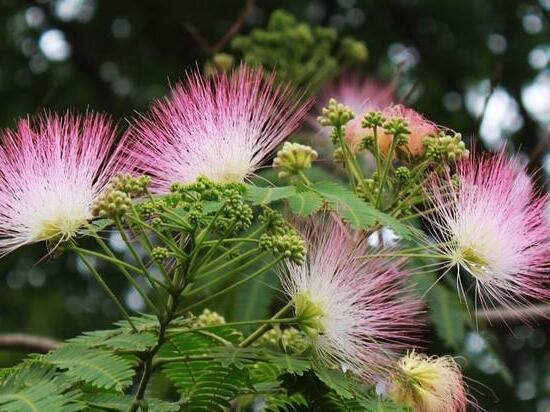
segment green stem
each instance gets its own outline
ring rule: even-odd
[[[382,197],[381,197],[389,171],[390,167],[392,163],[394,153],[397,146],[397,140],[394,135],[391,143],[390,148],[386,156],[386,157],[382,174],[380,177],[379,188],[377,195],[376,193],[375,207],[380,208],[380,204]]]
[[[274,260],[264,267],[255,272],[243,279],[229,286],[223,290],[217,292],[195,303],[188,306],[179,312],[182,313],[187,313],[192,309],[203,304],[224,294],[232,290],[241,286],[251,280],[257,277],[266,272],[272,268],[284,259],[284,256],[280,256]]]
[[[206,264],[201,266],[201,269],[205,269],[217,264],[221,261],[227,256],[234,253],[236,251],[243,245],[243,243],[239,243],[227,250],[222,254]],[[255,230],[251,233],[250,233],[248,237],[252,238],[258,234],[266,228],[266,224],[262,224]],[[211,249],[207,254],[211,252],[213,250]]]
[[[126,270],[125,266],[120,265],[118,267],[120,271],[136,290],[148,305],[158,314],[160,313],[158,308],[150,299],[144,291],[142,291],[139,285],[130,273]],[[94,237],[96,241],[100,246],[111,258],[116,259],[116,257],[111,250],[99,236],[95,232],[92,236]],[[159,295],[160,298],[160,293],[151,280],[149,276],[148,272],[143,273],[142,270],[136,267],[139,273],[147,279],[148,279],[154,289]]]
[[[131,206],[133,214],[136,216],[136,220],[138,221],[141,229],[143,242],[150,256],[152,254],[153,244],[145,230],[143,230],[143,226],[135,207],[132,202]],[[159,262],[154,262],[160,271],[164,278],[167,283],[168,287],[172,286],[170,277],[165,268],[163,264]]]
[[[231,277],[236,273],[242,272],[243,270],[252,265],[257,261],[262,259],[266,256],[265,252],[248,261],[244,264],[236,269],[229,272],[223,275],[216,277],[209,282],[195,289],[190,290],[189,292],[185,293],[184,297],[188,298],[197,294],[224,280]]]
[[[270,329],[272,323],[276,323],[282,320],[281,319],[280,316],[284,315],[287,312],[292,308],[293,303],[294,302],[290,301],[270,319],[271,323],[266,323],[261,326],[244,340],[239,344],[239,347],[248,347]]]
[[[167,332],[172,336],[179,335],[187,333],[191,333],[207,331],[228,327],[255,325],[259,324],[264,325],[287,323],[296,323],[299,319],[295,317],[287,318],[276,318],[274,317],[269,319],[255,320],[250,320],[230,322],[222,324],[206,326],[194,328],[180,328],[168,329]]]
[[[196,279],[201,279],[205,277],[209,276],[214,273],[219,272],[223,269],[236,263],[244,259],[249,257],[251,255],[258,253],[258,249],[252,249],[233,259],[229,260],[223,264],[209,271],[203,272],[198,271],[197,274]]]
[[[137,328],[135,326],[126,310],[122,304],[100,275],[93,266],[86,258],[84,255],[76,251],[77,254],[98,283],[105,291],[110,297],[118,308],[131,327],[134,332],[137,332]],[[73,246],[75,246],[73,242],[71,242]]]

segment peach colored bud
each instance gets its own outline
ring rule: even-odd
[[[425,149],[423,143],[423,139],[428,135],[435,133],[437,133],[438,129],[436,125],[417,112],[402,105],[394,105],[386,108],[382,113],[387,120],[397,117],[403,118],[407,123],[410,131],[409,140],[406,146],[413,156],[423,156]],[[393,137],[382,130],[378,135],[378,140],[381,154],[387,154],[393,139]]]
[[[361,123],[363,118],[363,114],[349,121],[345,127],[345,134],[344,138],[345,142],[353,153],[355,154],[360,151],[362,142],[364,137],[369,133],[369,129],[362,128]]]

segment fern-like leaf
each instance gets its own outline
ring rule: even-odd
[[[135,372],[132,368],[132,364],[127,360],[105,350],[88,348],[77,344],[67,344],[56,350],[45,357],[44,361],[66,371],[67,375],[88,383],[98,388],[113,389],[121,391],[130,385]]]

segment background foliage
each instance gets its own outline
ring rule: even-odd
[[[545,188],[545,157],[549,139],[547,128],[550,121],[550,53],[549,26],[550,1],[470,0],[455,2],[428,0],[263,1],[253,4],[241,32],[264,26],[274,8],[285,8],[300,20],[335,28],[343,35],[351,35],[368,43],[369,59],[363,70],[388,81],[399,78],[400,95],[434,121],[469,135],[480,136],[477,145],[492,149],[509,140],[526,155],[533,170],[540,170],[540,184]],[[71,0],[29,1],[1,0],[0,5],[0,125],[13,126],[15,118],[44,109],[93,109],[112,113],[122,129],[135,110],[145,111],[152,100],[165,94],[170,84],[182,78],[186,69],[203,64],[246,5],[244,1],[115,1]],[[0,262],[0,332],[29,332],[61,339],[72,337],[85,330],[109,327],[119,314],[81,265],[62,259],[36,263],[46,254],[43,245],[17,252]],[[491,411],[550,411],[550,349],[546,322],[532,329],[522,326],[501,327],[497,334],[489,339],[474,333],[460,334],[462,320],[452,318],[459,312],[445,307],[436,321],[448,330],[431,350],[444,353],[451,347],[468,359],[466,374],[487,384],[495,393],[475,383],[471,385],[483,393],[477,396],[482,406]],[[237,298],[217,303],[234,320],[263,316],[272,300],[253,285]],[[140,298],[128,291],[126,301],[136,312],[142,308]],[[1,364],[12,364],[20,354],[0,351]],[[429,299],[446,303],[447,297],[433,293]],[[120,290],[127,286],[121,277],[112,277]],[[112,238],[112,245],[121,244],[120,239]]]

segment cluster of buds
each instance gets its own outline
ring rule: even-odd
[[[151,182],[151,178],[147,176],[134,177],[127,173],[119,173],[112,179],[109,185],[109,189],[119,190],[126,193],[132,197],[137,197],[143,195],[146,191]]]
[[[459,133],[454,133],[453,135],[449,135],[442,131],[438,134],[425,137],[423,143],[426,150],[426,157],[435,161],[448,160],[446,161],[454,162],[463,159],[467,159],[469,156],[469,151],[462,140],[462,135]]]
[[[318,153],[309,146],[296,143],[285,142],[282,149],[277,152],[277,155],[273,162],[273,168],[279,171],[278,176],[280,179],[291,178],[303,171],[311,168],[312,162],[318,158]]]
[[[151,252],[151,257],[155,262],[160,263],[164,262],[168,256],[168,250],[167,248],[158,246],[159,247],[154,247],[152,251]]]
[[[342,127],[355,117],[355,115],[351,109],[343,104],[337,102],[334,98],[330,98],[328,106],[322,109],[322,115],[318,117],[319,123],[323,126],[327,126]]]
[[[213,326],[217,326],[224,325],[226,322],[225,318],[217,313],[206,308],[205,308],[201,314],[195,318],[191,324],[191,328],[201,328]]]
[[[287,222],[282,215],[282,214],[264,205],[261,215],[259,217],[259,221],[266,226],[266,231],[271,233],[278,234],[283,234],[287,232],[289,227]]]
[[[93,217],[108,218],[115,218],[124,215],[131,208],[131,199],[130,195],[123,191],[112,188],[110,188],[96,198],[92,206],[91,211]]]
[[[281,255],[297,264],[303,264],[305,257],[306,249],[304,241],[297,232],[291,229],[287,229],[285,233],[265,234],[261,236],[259,245],[262,250],[270,251],[275,255]]]
[[[222,192],[222,197],[224,204],[221,214],[216,220],[216,229],[227,234],[228,230],[235,234],[249,228],[252,223],[253,217],[253,212],[250,206],[245,203],[242,193],[240,191],[233,188],[227,188]]]
[[[256,343],[257,346],[273,346],[281,349],[285,352],[295,354],[304,352],[310,346],[310,342],[306,335],[301,331],[293,327],[289,327],[282,330],[279,325],[276,325],[263,335]]]

